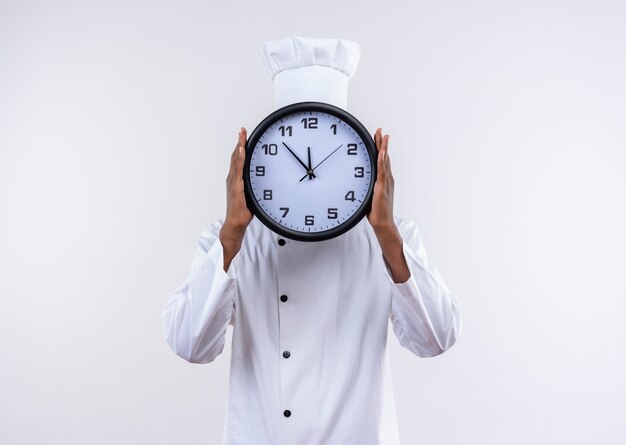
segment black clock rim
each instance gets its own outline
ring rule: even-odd
[[[273,112],[261,121],[250,135],[246,144],[246,155],[243,174],[245,199],[249,210],[266,226],[279,235],[293,240],[310,242],[323,241],[342,235],[359,223],[370,211],[374,187],[377,177],[377,158],[378,152],[374,140],[362,123],[346,110],[327,103],[310,101],[305,101],[287,105]],[[278,120],[292,114],[307,111],[327,113],[341,119],[350,125],[362,139],[370,156],[372,177],[364,202],[358,210],[343,223],[336,227],[323,231],[313,232],[309,234],[284,227],[277,223],[265,213],[252,194],[250,179],[250,165],[252,152],[262,134]]]

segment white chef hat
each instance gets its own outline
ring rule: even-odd
[[[280,108],[289,104],[304,101],[316,101],[328,103],[347,110],[347,100],[348,84],[356,69],[360,55],[360,46],[355,42],[342,39],[330,39],[295,37],[265,42],[261,45],[258,52],[264,71],[273,82],[275,103],[276,108]]]

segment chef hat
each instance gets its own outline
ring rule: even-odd
[[[329,39],[293,37],[266,42],[261,45],[258,52],[264,71],[273,82],[275,103],[277,109],[292,103],[307,101],[316,101],[328,103],[347,110],[347,101],[348,83],[355,71],[360,57],[360,47],[356,42],[340,39]]]

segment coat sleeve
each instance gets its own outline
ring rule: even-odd
[[[219,238],[219,231],[222,225],[222,220],[215,222],[200,235],[189,275],[169,298],[162,312],[162,323],[166,340],[173,352],[187,361],[194,363],[210,363],[223,351],[225,340],[226,330],[229,324],[234,325],[236,281],[235,271],[239,254],[234,258],[227,272],[223,268],[223,248]]]
[[[391,308],[390,317],[394,332],[401,345],[420,357],[431,357],[441,354],[454,345],[461,331],[461,313],[458,300],[447,288],[434,264],[430,261],[416,225],[412,222],[396,216],[395,221],[403,240],[403,250],[411,276],[405,283],[394,283],[388,270],[387,274],[391,284]]]

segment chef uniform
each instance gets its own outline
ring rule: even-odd
[[[223,270],[223,248],[218,236],[223,220],[212,223],[201,233],[189,275],[173,293],[164,307],[162,318],[166,341],[174,352],[191,363],[210,363],[223,351],[227,326],[233,328],[228,402],[223,443],[227,445],[398,445],[399,441],[390,370],[386,347],[389,320],[399,343],[419,357],[431,357],[442,353],[454,344],[461,330],[460,308],[456,297],[450,293],[433,263],[429,259],[417,228],[413,222],[394,216],[403,241],[403,251],[411,276],[405,283],[394,283],[385,264],[377,238],[366,218],[342,236],[319,242],[300,242],[281,237],[253,218],[245,233],[242,246],[227,270]],[[347,86],[358,62],[361,48],[354,42],[337,39],[318,39],[294,37],[262,44],[258,53],[267,74],[273,79],[276,107],[307,100],[322,101],[347,109]]]

